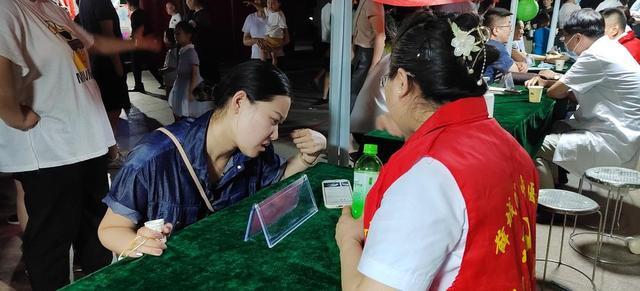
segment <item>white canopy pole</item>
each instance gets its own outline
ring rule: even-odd
[[[551,22],[549,37],[546,49],[546,52],[550,51],[554,46],[556,34],[557,34],[557,24],[559,15],[559,11],[562,0],[555,0],[554,2],[553,15]]]
[[[349,162],[348,150],[350,126],[350,97],[351,75],[351,49],[352,27],[352,1],[333,1],[331,8],[331,33],[330,56],[330,95],[329,99],[330,119],[328,153],[329,163],[347,166]]]
[[[512,44],[514,39],[515,27],[517,20],[518,0],[511,0],[510,12],[512,13],[511,29],[511,33],[509,37],[509,39],[507,43],[507,51],[510,56],[512,52]]]

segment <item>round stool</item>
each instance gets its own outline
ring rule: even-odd
[[[594,279],[596,267],[598,261],[599,249],[601,245],[602,225],[602,216],[599,210],[599,206],[596,202],[589,198],[574,192],[556,189],[540,189],[539,193],[538,204],[542,210],[552,213],[549,229],[545,254],[545,259],[537,259],[537,261],[544,261],[543,280],[546,281],[547,264],[550,262],[556,263],[560,266],[564,266],[570,268],[586,277],[591,283],[594,290],[596,290]],[[565,227],[566,229],[567,216],[575,216],[573,230],[570,239],[575,233],[577,216],[595,214],[597,213],[600,217],[600,225],[598,233],[598,250],[596,257],[593,261],[593,267],[591,276],[572,266],[562,262],[562,258],[564,239]],[[557,261],[549,259],[550,240],[554,221],[556,214],[564,215],[564,220],[562,230],[559,259]]]
[[[612,198],[615,200],[613,217],[611,217],[610,228],[606,238],[615,241],[624,246],[625,244],[624,238],[613,235],[613,230],[620,227],[620,220],[624,198],[629,190],[640,189],[640,172],[630,169],[618,167],[595,167],[587,170],[581,178],[578,192],[582,195],[583,185],[585,180],[591,184],[596,184],[608,189],[603,221],[603,232],[606,225],[608,225],[609,211],[609,206]],[[620,254],[614,254],[619,258],[609,258],[599,257],[599,261],[604,263],[628,265],[629,264],[635,264],[640,262],[640,255],[636,258],[626,256],[624,260],[620,258]],[[594,252],[588,253],[584,252],[575,246],[573,239],[570,243],[572,248],[581,254],[590,258],[595,258]],[[583,233],[579,235],[589,234]]]

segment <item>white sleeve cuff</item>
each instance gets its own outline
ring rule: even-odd
[[[387,286],[400,290],[418,290],[422,291],[427,290],[428,287],[433,278],[428,278],[425,276],[420,276],[417,274],[410,274],[399,272],[385,265],[367,257],[362,257],[357,270],[364,275]]]

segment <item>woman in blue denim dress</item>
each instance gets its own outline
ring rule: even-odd
[[[213,90],[215,109],[196,119],[187,118],[166,128],[181,144],[197,178],[198,183],[192,178],[176,145],[164,132],[156,131],[149,134],[131,151],[125,164],[113,182],[111,190],[103,201],[109,208],[100,225],[98,233],[101,241],[105,247],[122,256],[140,257],[144,254],[161,255],[166,246],[164,237],[174,229],[180,229],[206,216],[212,209],[216,211],[233,204],[261,189],[311,166],[326,146],[326,139],[321,133],[308,129],[295,130],[291,136],[299,151],[293,158],[286,159],[276,154],[271,143],[278,138],[278,128],[288,115],[291,103],[289,80],[284,73],[269,63],[255,60],[237,65]],[[142,226],[144,222],[162,218],[166,223],[160,232]],[[201,185],[206,201],[201,195],[197,185]]]

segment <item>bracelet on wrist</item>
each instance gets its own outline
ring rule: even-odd
[[[311,162],[311,163],[305,160],[303,154],[301,153],[299,153],[300,157],[301,161],[302,159],[303,165],[304,163],[307,167],[311,167],[315,165],[317,161],[318,157],[315,158],[313,162]]]

